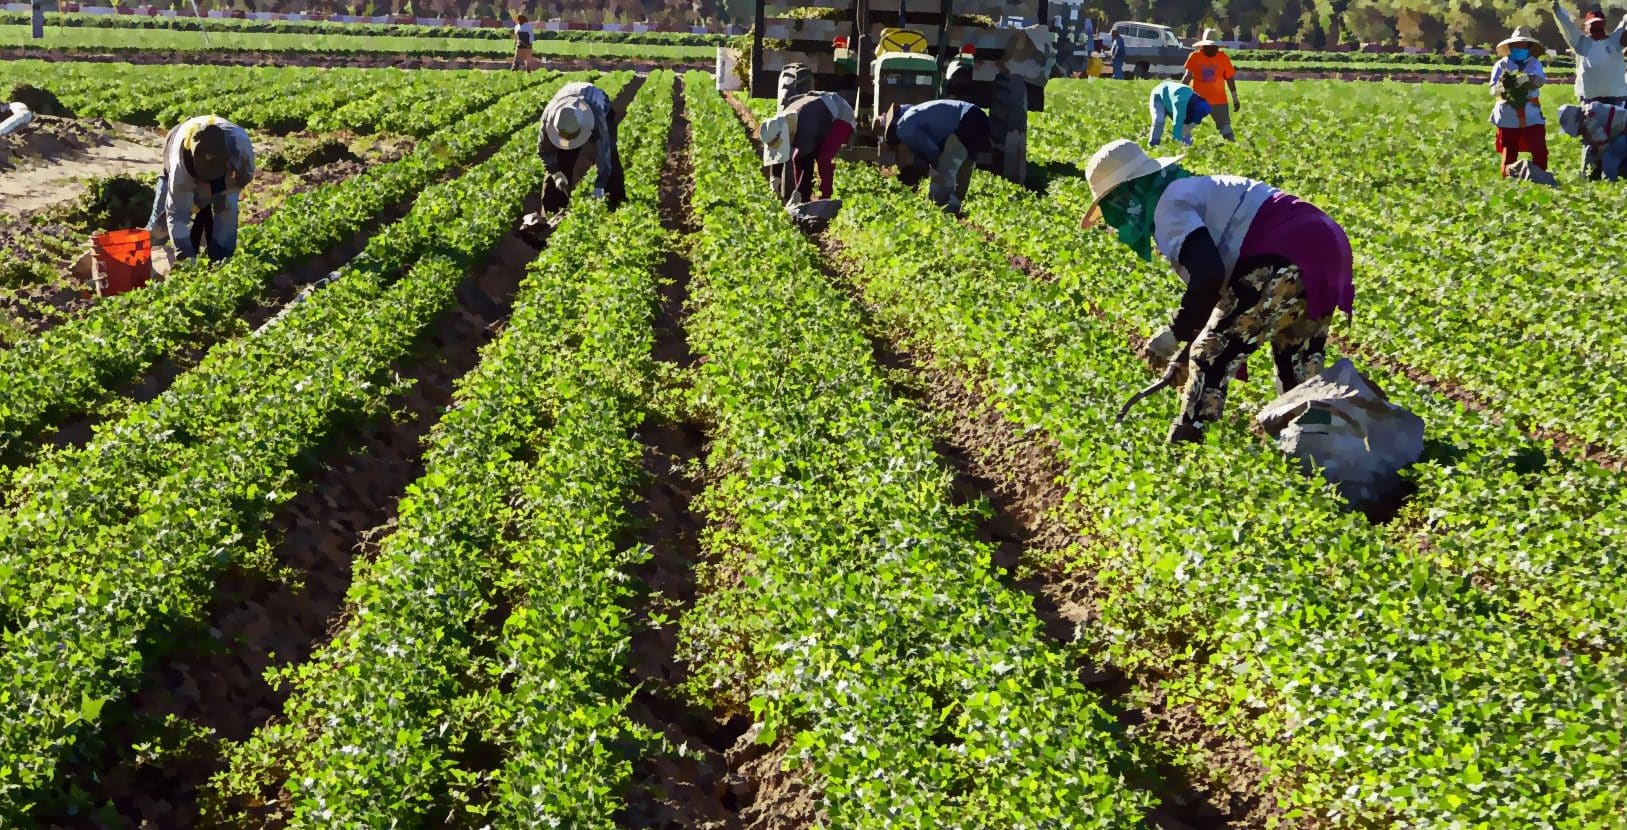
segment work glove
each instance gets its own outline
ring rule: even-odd
[[[548,181],[551,187],[563,193],[569,194],[570,190],[570,186],[568,178],[563,172],[557,172],[550,175]]]
[[[1169,327],[1165,327],[1156,333],[1146,343],[1140,351],[1140,357],[1148,362],[1157,373],[1165,370],[1170,362],[1180,350],[1180,341]]]

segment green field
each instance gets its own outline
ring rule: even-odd
[[[1107,233],[1079,231],[1086,158],[1112,138],[1146,139],[1148,82],[1055,81],[1030,125],[1031,190],[980,172],[959,218],[870,165],[838,164],[839,217],[816,239],[799,231],[770,191],[748,131],[706,73],[521,73],[0,62],[0,81],[33,75],[84,115],[162,126],[202,110],[241,120],[257,138],[285,131],[414,136],[404,155],[311,185],[243,230],[238,256],[90,306],[0,352],[0,824],[29,826],[556,827],[1100,828],[1615,828],[1627,812],[1627,438],[1627,246],[1614,226],[1627,211],[1627,185],[1579,181],[1579,145],[1550,129],[1555,190],[1500,178],[1483,86],[1336,82],[1244,83],[1234,145],[1203,124],[1181,162],[1194,173],[1256,176],[1320,205],[1348,231],[1356,257],[1357,308],[1330,346],[1427,423],[1427,444],[1392,512],[1368,516],[1259,435],[1252,417],[1274,394],[1268,355],[1259,353],[1201,447],[1165,443],[1176,395],[1154,397],[1121,422],[1119,404],[1151,377],[1135,349],[1179,304],[1181,281],[1161,259],[1143,263]],[[580,189],[540,252],[512,234],[543,180],[535,125],[554,88],[590,76],[616,98],[629,201],[613,212]]]
[[[381,54],[415,56],[499,58],[512,54],[512,44],[505,40],[439,37],[351,35],[324,33],[308,35],[285,33],[208,32],[147,29],[48,27],[44,39],[33,40],[28,26],[0,25],[0,46],[90,51],[270,52],[348,54]],[[710,60],[716,52],[713,47],[658,44],[640,44],[539,40],[535,46],[537,56],[558,58],[696,61]]]

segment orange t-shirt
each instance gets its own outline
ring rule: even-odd
[[[1235,70],[1228,56],[1223,52],[1218,52],[1212,57],[1206,56],[1201,49],[1192,52],[1185,64],[1185,69],[1191,73],[1192,77],[1191,87],[1206,101],[1212,105],[1226,105],[1228,101],[1226,81],[1235,78]]]

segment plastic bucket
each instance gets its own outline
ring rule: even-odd
[[[103,296],[112,296],[145,285],[151,276],[152,256],[150,232],[144,228],[106,232],[92,237],[92,249],[97,293]]]

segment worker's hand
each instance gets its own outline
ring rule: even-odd
[[[1241,101],[1234,98],[1233,101],[1233,111],[1238,113],[1241,109]]]
[[[1180,342],[1172,330],[1166,327],[1155,334],[1142,348],[1140,356],[1150,364],[1155,371],[1162,372],[1179,351],[1180,347]]]
[[[549,184],[555,189],[561,192],[569,194],[570,189],[568,177],[562,172],[557,172],[549,175]]]
[[[197,252],[193,247],[189,239],[175,239],[174,244],[177,262],[193,259],[197,256]]]

